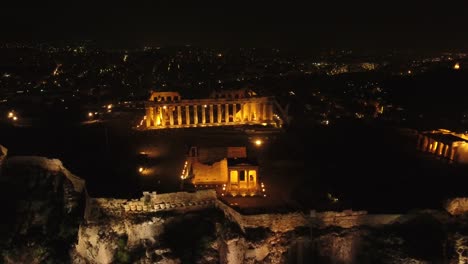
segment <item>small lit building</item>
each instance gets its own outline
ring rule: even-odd
[[[235,196],[239,195],[244,196],[252,196],[261,194],[264,188],[260,187],[264,185],[260,181],[258,173],[258,164],[255,160],[247,158],[245,147],[233,147],[205,148],[191,147],[187,157],[187,161],[181,176],[182,179],[186,179],[192,183],[196,188],[217,188],[221,190],[222,194],[229,194]]]

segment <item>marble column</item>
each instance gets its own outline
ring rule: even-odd
[[[168,108],[170,121],[170,125],[173,126],[174,124],[174,115],[173,117],[174,113],[174,108],[173,106],[169,106]]]
[[[217,123],[221,123],[222,121],[222,115],[221,104],[218,104],[217,107]]]
[[[237,109],[237,104],[233,104],[233,121],[234,123],[238,121],[236,119]]]
[[[190,125],[190,118],[189,105],[187,105],[185,106],[186,112],[186,125]]]
[[[209,105],[209,116],[210,114],[209,119],[210,119],[209,122],[211,124],[215,123],[214,122],[214,116],[213,109],[213,105]]]
[[[197,105],[193,105],[193,109],[194,123],[196,126],[198,123],[198,109]]]
[[[182,119],[181,106],[179,106],[181,105],[177,106],[177,110],[178,124],[179,126],[182,125]]]
[[[240,122],[244,122],[245,118],[244,120],[245,110],[245,104],[240,104],[240,113],[241,111],[240,116]]]
[[[267,111],[267,118],[270,122],[273,118],[273,106],[272,104],[268,104]]]
[[[225,122],[228,123],[229,123],[229,104],[225,104]]]
[[[151,121],[150,121],[151,119],[152,107],[148,107],[146,110],[146,125],[147,127],[151,127]]]
[[[267,117],[267,103],[263,102],[265,103],[262,103],[262,120],[268,120]]]
[[[166,125],[166,117],[167,109],[166,111],[165,107],[160,108],[161,110],[161,125],[165,127]]]
[[[201,108],[202,120],[202,124],[205,124],[206,122],[206,112],[205,114],[206,109],[206,105],[203,105]]]

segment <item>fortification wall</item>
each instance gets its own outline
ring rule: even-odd
[[[132,199],[94,198],[90,198],[88,214],[84,218],[89,222],[98,222],[102,215],[117,217],[122,217],[126,214],[142,214],[142,215],[161,211],[176,210],[183,211],[200,210],[200,209],[213,207],[216,199],[216,192],[213,190],[202,190],[194,193],[181,192],[173,193],[157,194],[154,192],[144,192],[143,196],[139,199]]]
[[[223,211],[225,213],[226,217],[235,222],[239,225],[242,230],[245,230],[245,228],[256,228],[261,227],[268,228],[274,232],[286,232],[291,231],[298,227],[307,226],[309,225],[309,221],[307,217],[303,214],[298,212],[285,214],[269,214],[247,215],[243,215],[233,209],[217,199],[216,203],[216,207]]]

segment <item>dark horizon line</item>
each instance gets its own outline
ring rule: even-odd
[[[441,47],[424,48],[418,47],[364,47],[366,46],[357,47],[354,44],[353,47],[344,45],[340,46],[325,45],[321,46],[310,46],[284,45],[227,45],[211,43],[199,44],[194,44],[189,42],[183,43],[147,43],[135,41],[131,42],[120,42],[118,43],[108,40],[85,39],[72,39],[50,40],[46,39],[40,40],[24,40],[18,39],[4,40],[0,40],[0,45],[4,46],[6,45],[21,44],[38,45],[43,44],[55,47],[63,47],[69,45],[74,45],[88,43],[88,45],[98,48],[111,50],[142,49],[146,47],[153,48],[179,48],[186,47],[201,48],[224,49],[278,49],[281,51],[294,52],[315,53],[332,52],[349,51],[359,53],[403,52],[412,53],[442,53],[446,52],[459,53],[463,53],[468,52],[467,47],[449,47],[445,48]]]

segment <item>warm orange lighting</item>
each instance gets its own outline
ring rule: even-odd
[[[9,112],[8,114],[8,118],[13,118],[14,114],[13,112]]]
[[[110,105],[107,105],[107,109],[112,109],[112,104],[108,104]]]
[[[262,140],[258,139],[257,140],[256,139],[254,143],[256,144],[254,145],[261,146],[263,144]]]
[[[137,170],[141,173],[142,173],[144,169],[145,168],[141,167]]]
[[[90,117],[92,117],[94,114],[91,112],[89,112],[88,115]]]
[[[18,119],[15,115],[13,118],[14,122],[15,121]]]
[[[453,66],[453,69],[458,70],[460,69],[460,65],[461,64],[457,63]]]

